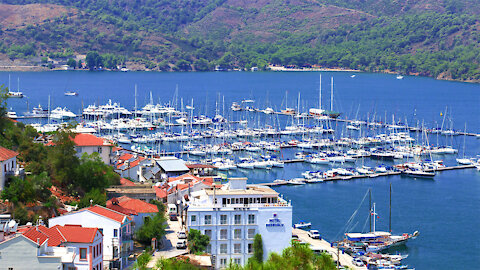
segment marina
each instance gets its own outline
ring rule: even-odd
[[[478,95],[468,94],[478,89],[469,85],[406,77],[400,80],[387,75],[359,74],[353,77],[346,73],[324,74],[327,78],[335,75],[335,99],[332,106],[341,113],[337,118],[326,115],[310,115],[309,110],[318,107],[318,74],[247,74],[237,73],[175,74],[171,75],[139,73],[107,74],[100,86],[87,83],[83,76],[102,77],[96,73],[76,75],[84,78],[67,87],[78,93],[78,97],[64,96],[64,86],[54,92],[48,90],[50,85],[36,74],[29,78],[22,78],[22,92],[27,95],[30,104],[39,104],[36,113],[27,108],[25,99],[9,99],[10,110],[17,113],[18,119],[39,128],[54,129],[69,121],[66,116],[48,117],[49,111],[67,108],[79,124],[76,129],[91,132],[109,139],[135,154],[150,157],[174,155],[192,163],[210,164],[227,177],[247,177],[250,183],[270,186],[290,200],[294,208],[293,224],[305,219],[331,243],[339,240],[338,232],[356,204],[359,197],[370,187],[380,206],[387,185],[393,183],[398,208],[393,215],[398,231],[422,231],[421,236],[400,251],[408,254],[407,264],[418,269],[455,269],[457,259],[449,259],[441,265],[439,255],[459,238],[466,244],[475,245],[470,239],[478,239],[478,233],[467,229],[479,225],[478,210],[469,208],[479,204],[477,193],[479,174],[475,168],[480,150],[478,137],[479,129]],[[446,236],[439,241],[435,236],[442,233],[440,228],[432,228],[431,224],[443,223],[444,218],[448,221],[445,225],[447,229],[468,231],[469,236],[459,233],[454,237]],[[412,177],[402,173],[408,170],[435,173],[433,177]],[[470,250],[462,250],[454,255],[480,261]],[[196,89],[205,86],[221,90],[207,96]],[[331,108],[329,91],[323,97],[322,108]],[[446,97],[445,92],[452,91],[451,86],[460,89],[458,95]],[[98,94],[88,90],[98,86],[104,99],[98,100]],[[31,77],[40,82],[36,91],[32,91]],[[457,162],[457,158],[470,160],[472,164],[462,165]],[[288,105],[280,101],[286,99],[285,88],[290,89]],[[402,90],[407,89],[404,96],[397,95],[399,83]],[[356,93],[357,88],[370,93],[366,96]],[[460,215],[454,211],[460,207],[468,210]],[[254,94],[241,89],[262,89]],[[352,257],[345,260],[342,265],[352,264]],[[379,208],[379,216],[385,216],[385,209]],[[136,92],[132,82],[140,82]],[[99,106],[106,106],[104,111],[99,112]],[[324,89],[331,88],[326,80]],[[60,75],[67,77],[72,75],[66,72]],[[250,109],[243,109],[244,104],[249,104]],[[183,83],[189,79],[193,80],[191,84]],[[24,115],[24,111],[30,111],[32,115]],[[47,107],[48,95],[52,97]],[[437,88],[440,94],[431,91]],[[360,232],[363,221],[359,221]]]

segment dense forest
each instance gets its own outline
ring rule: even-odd
[[[113,68],[134,63],[140,64],[149,69],[167,71],[201,71],[214,70],[216,66],[225,69],[258,67],[263,69],[269,64],[301,67],[320,66],[330,68],[347,68],[367,71],[394,72],[405,74],[418,74],[443,79],[452,79],[466,81],[480,81],[480,9],[474,0],[426,0],[404,1],[372,0],[361,1],[351,0],[316,1],[294,0],[285,1],[275,0],[249,1],[228,0],[172,1],[136,0],[94,1],[50,0],[0,0],[7,4],[24,5],[41,3],[70,8],[60,16],[37,22],[23,22],[17,25],[3,26],[1,33],[0,52],[12,59],[54,56],[72,57],[76,54],[89,54],[92,60],[86,62],[90,68],[100,67]]]

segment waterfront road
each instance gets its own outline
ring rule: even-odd
[[[189,253],[187,249],[176,249],[176,245],[178,241],[177,232],[181,231],[181,224],[180,220],[178,221],[173,221],[167,220],[168,226],[166,229],[166,234],[162,240],[162,248],[159,250],[154,252],[152,259],[147,266],[149,268],[153,268],[159,259],[166,259],[175,257]]]
[[[336,248],[332,247],[330,243],[322,239],[322,240],[317,239],[313,239],[308,236],[308,232],[304,230],[294,228],[292,231],[293,234],[297,235],[299,240],[310,244],[312,248],[324,250],[333,256],[333,258],[336,262],[337,258],[338,251]],[[367,270],[366,266],[360,267],[356,266],[352,263],[353,257],[345,253],[343,255],[340,250],[340,266],[348,266],[350,269]]]

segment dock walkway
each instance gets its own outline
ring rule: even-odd
[[[349,267],[349,269],[367,270],[366,266],[360,267],[356,266],[352,263],[353,259],[349,254],[340,252],[335,248],[331,246],[331,244],[325,240],[313,239],[308,236],[308,232],[304,230],[293,228],[292,233],[298,236],[298,239],[304,242],[310,244],[314,248],[324,250],[330,254],[336,262],[338,254],[340,255],[340,265]]]
[[[330,177],[323,179],[323,182],[346,180],[358,179],[367,178],[374,178],[384,176],[389,176],[398,175],[402,174],[402,171],[388,171],[390,172],[380,173],[368,174],[348,176],[340,176]],[[424,170],[428,172],[439,171],[447,171],[451,170],[470,169],[477,167],[474,165],[460,165],[456,166],[451,166],[440,168],[435,169],[430,169]],[[290,184],[287,180],[282,182],[276,182],[260,183],[256,185],[273,187],[276,186],[288,185]],[[305,183],[308,183],[308,180],[305,180]],[[315,183],[322,183],[320,182],[312,182]]]

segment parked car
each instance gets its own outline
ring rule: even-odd
[[[292,235],[292,240],[295,239],[299,239],[298,236],[299,235],[293,234]]]
[[[179,240],[176,245],[176,248],[179,249],[186,249],[187,247],[187,242],[184,240]]]
[[[169,216],[170,221],[177,221],[178,219],[177,214],[175,213],[170,213]]]
[[[178,239],[186,239],[187,237],[187,235],[185,231],[181,231],[177,232],[177,235]]]
[[[356,266],[360,267],[364,267],[365,266],[362,260],[358,258],[353,258],[352,263]]]
[[[311,230],[308,232],[308,236],[313,239],[320,239],[320,235],[318,230]]]

